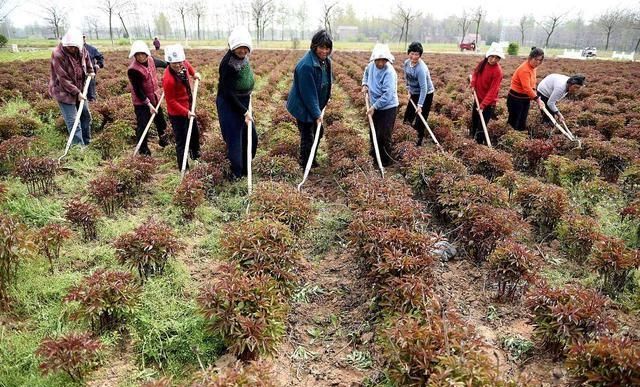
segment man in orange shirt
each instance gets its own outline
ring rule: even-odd
[[[526,130],[526,123],[531,100],[535,100],[541,110],[544,105],[537,93],[536,88],[536,68],[541,64],[544,59],[544,51],[539,48],[533,47],[527,60],[518,67],[512,77],[511,84],[507,100],[507,106],[509,114],[508,123],[516,130],[522,131]]]

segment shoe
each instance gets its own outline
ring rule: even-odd
[[[424,137],[419,137],[416,143],[416,146],[422,146]]]
[[[163,148],[170,144],[169,143],[167,140],[165,135],[161,135],[159,141],[159,146]]]

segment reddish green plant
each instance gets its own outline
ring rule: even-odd
[[[15,283],[17,278],[17,272],[20,261],[27,257],[35,251],[35,246],[31,241],[31,236],[26,226],[9,216],[0,215],[0,310],[6,308],[9,303],[9,287]]]
[[[279,295],[278,286],[271,277],[263,275],[249,275],[242,272],[232,265],[226,265],[221,268],[221,273],[202,289],[197,299],[201,311],[209,323],[210,328],[215,332],[220,333],[230,351],[243,360],[255,360],[258,356],[273,353],[285,330],[286,304]]]
[[[488,266],[492,277],[497,283],[497,291],[496,298],[503,301],[512,300],[520,296],[530,282],[534,279],[536,270],[539,266],[539,261],[536,255],[529,250],[527,246],[512,240],[506,240],[499,243],[488,258]]]
[[[0,142],[0,165],[2,168],[2,172],[9,172],[14,169],[16,161],[26,156],[30,150],[33,139],[22,136],[15,136],[7,140]]]
[[[144,283],[149,276],[156,274],[162,274],[168,259],[176,255],[183,247],[169,226],[163,223],[151,219],[131,232],[122,235],[117,238],[114,243],[117,258],[119,262],[137,270],[140,280]]]
[[[566,364],[570,374],[572,374],[575,385],[596,387],[615,386],[631,386],[640,384],[640,342],[627,337],[618,338],[602,337],[596,341],[574,345],[569,352]]]
[[[599,227],[597,222],[594,218],[587,216],[583,216],[576,214],[564,216],[557,226],[555,232],[560,243],[562,251],[565,253],[566,257],[578,263],[583,263],[589,256],[591,252],[593,244],[600,236]]]
[[[565,157],[556,155],[551,155],[544,163],[544,167],[546,171],[546,177],[548,182],[554,184],[565,187],[570,185],[574,185],[586,181],[591,181],[598,176],[598,164],[593,160],[587,159],[571,160]]]
[[[28,157],[18,160],[16,163],[14,173],[23,183],[27,185],[29,193],[33,195],[44,194],[48,194],[54,189],[54,178],[58,170],[59,165],[57,160],[44,157]]]
[[[0,140],[7,140],[14,136],[33,136],[38,128],[42,126],[41,122],[26,115],[16,115],[4,116],[0,116]]]
[[[599,162],[601,176],[608,182],[613,183],[617,181],[619,176],[626,168],[638,155],[637,145],[634,141],[615,138],[610,141],[584,140],[584,155],[593,158]]]
[[[623,240],[602,235],[595,241],[589,258],[589,262],[595,270],[597,270],[603,281],[603,291],[610,295],[614,295],[626,287],[632,280],[631,274],[633,269],[640,267],[640,260],[638,252],[627,248]]]
[[[71,333],[55,339],[47,338],[42,341],[36,351],[36,355],[40,356],[43,360],[39,367],[43,374],[48,374],[62,371],[68,375],[71,379],[77,382],[83,381],[87,373],[93,369],[99,364],[100,352],[102,348],[102,344],[99,339],[94,339],[90,333]]]
[[[126,202],[138,194],[142,186],[152,179],[157,163],[152,157],[148,156],[137,155],[129,157],[120,161],[117,165],[111,164],[105,170],[106,175],[117,179],[118,183],[118,190],[123,201]]]
[[[438,180],[436,175],[443,174],[449,174],[460,178],[467,175],[466,167],[455,157],[447,153],[434,153],[426,153],[423,157],[419,158],[407,172],[407,179],[412,188],[418,193],[429,199],[436,195]]]
[[[442,176],[437,192],[436,198],[437,210],[446,220],[454,221],[467,216],[469,210],[475,205],[487,204],[499,208],[504,208],[508,206],[508,194],[505,189],[495,184],[490,183],[486,178],[478,175],[472,175],[465,178],[461,178],[453,175]]]
[[[311,224],[316,215],[316,211],[312,206],[309,198],[299,192],[292,186],[286,184],[274,182],[265,182],[257,185],[251,197],[251,205],[257,212],[263,216],[271,218],[288,225],[295,234],[299,234],[307,227]]]
[[[82,228],[83,236],[84,240],[88,241],[97,239],[97,230],[96,225],[100,215],[100,213],[97,207],[91,203],[83,202],[79,199],[71,199],[65,207],[65,218],[74,225]]]
[[[414,274],[409,273],[396,276],[391,276],[383,279],[378,285],[379,289],[377,292],[380,306],[391,312],[410,313],[429,309],[431,300],[434,295],[434,281],[433,276],[428,273]]]
[[[63,225],[58,223],[53,223],[43,227],[38,231],[37,240],[40,250],[48,259],[50,266],[50,273],[54,273],[54,262],[59,259],[61,247],[63,241],[70,238],[72,234],[72,231]]]
[[[564,356],[570,347],[575,344],[584,343],[607,332],[616,327],[606,309],[609,301],[595,290],[580,288],[576,286],[567,286],[557,289],[541,284],[528,293],[526,304],[532,314],[531,320],[534,326],[534,337],[557,358]]]
[[[277,221],[268,219],[256,219],[249,221],[245,220],[229,224],[225,227],[225,237],[221,241],[221,246],[228,257],[239,263],[242,268],[252,275],[263,274],[269,275],[276,280],[282,290],[288,293],[297,280],[296,272],[301,264],[302,257],[296,246],[295,237],[287,226]]]
[[[124,324],[135,308],[140,294],[141,289],[135,282],[132,273],[117,271],[111,271],[100,269],[86,277],[77,285],[71,288],[65,298],[65,302],[78,302],[78,309],[72,314],[72,318],[88,321],[91,325],[93,331],[98,333],[114,329]]]
[[[439,356],[436,360],[437,364],[429,378],[428,386],[433,387],[472,386],[513,387],[527,385],[514,380],[506,379],[497,368],[487,357],[483,352],[476,352],[469,350],[461,355],[445,355]]]
[[[491,181],[493,181],[507,172],[513,170],[513,166],[510,155],[506,152],[480,145],[472,145],[464,148],[461,154],[461,158],[471,173],[481,175]]]
[[[278,181],[292,181],[298,179],[300,176],[300,166],[295,158],[287,155],[277,155],[273,156],[260,156],[255,159],[253,166],[256,174],[266,179],[270,179]]]
[[[89,195],[93,198],[95,202],[101,205],[104,213],[108,216],[113,216],[118,208],[122,205],[123,199],[122,200],[123,193],[119,191],[120,183],[116,177],[109,175],[101,175],[89,182]]]
[[[514,146],[514,163],[519,170],[531,172],[532,173],[536,173],[541,162],[546,159],[554,152],[555,148],[552,142],[539,139],[532,139],[519,143]]]
[[[213,199],[216,197],[217,191],[216,191],[227,177],[228,173],[226,170],[230,169],[229,162],[227,159],[225,164],[221,166],[208,163],[200,163],[190,170],[189,174],[192,178],[200,180],[203,184],[203,188],[206,198]]]
[[[532,181],[528,184],[520,188],[516,194],[515,199],[520,206],[524,217],[535,225],[540,236],[545,236],[554,230],[555,226],[566,213],[569,206],[569,202],[568,195],[565,189],[552,185]]]
[[[177,187],[173,197],[173,203],[180,208],[184,219],[191,220],[194,216],[196,208],[202,204],[205,200],[205,190],[204,185],[200,179],[189,173],[182,181],[178,187]]]

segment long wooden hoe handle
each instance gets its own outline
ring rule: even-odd
[[[195,117],[191,116],[189,120],[189,124],[187,134],[181,170],[181,181],[184,177],[187,163],[188,152],[190,147],[190,142],[192,131],[193,126],[193,122]],[[194,86],[192,106],[190,112],[195,114],[196,103],[198,90],[200,79],[196,78]]]
[[[77,111],[73,126],[70,132],[63,155],[58,158],[58,162],[67,155],[71,145],[74,136],[77,130],[86,100],[87,94],[91,79],[88,75],[84,85],[83,92],[85,99],[81,100]]]
[[[482,113],[482,109],[480,109],[480,104],[475,89],[472,89],[474,99],[476,107],[476,109],[480,118],[483,129],[484,134],[488,147],[492,148],[492,146],[488,132],[488,131],[484,117]],[[470,74],[469,79],[471,82],[472,76]]]
[[[305,167],[304,175],[302,180],[297,187],[297,190],[300,191],[302,186],[305,182],[308,177],[318,145],[319,141],[320,133],[322,122],[320,122],[317,126],[314,141],[311,149],[310,154]],[[323,117],[325,112],[326,106],[321,113],[321,117]]]
[[[379,146],[377,139],[377,135],[374,124],[373,120],[372,115],[367,114],[368,119],[371,131],[372,141],[374,148],[377,163],[381,173],[383,179],[385,174],[384,168],[382,164],[380,155]],[[366,109],[368,113],[370,107],[369,100],[369,96],[368,92],[365,92]]]
[[[424,117],[420,112],[418,115],[425,127],[429,133],[436,146],[438,147],[440,151],[444,152],[443,148],[442,147],[435,136]],[[413,100],[409,97],[409,101],[413,106],[416,111],[417,111],[417,107]]]
[[[135,149],[134,148],[133,156],[135,156],[138,152],[147,134],[151,124],[154,120],[155,117],[157,113],[153,113],[150,118],[139,140]],[[156,112],[158,111],[164,98],[164,91],[163,91],[159,100],[156,106],[155,107]]]

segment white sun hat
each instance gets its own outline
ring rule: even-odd
[[[234,50],[239,47],[247,47],[251,53],[252,47],[252,41],[251,36],[248,30],[245,26],[240,25],[236,26],[229,36],[228,43],[230,50]]]
[[[144,53],[149,56],[151,55],[149,49],[147,45],[144,41],[138,40],[137,40],[133,42],[129,55],[129,58],[131,58],[137,53]]]
[[[181,62],[185,60],[185,55],[183,47],[179,44],[175,45],[170,45],[165,48],[165,60],[170,63]]]
[[[393,55],[391,53],[389,48],[387,44],[376,44],[373,49],[370,59],[370,61],[373,61],[377,59],[386,59],[390,62],[393,63],[394,59],[395,59]]]
[[[497,42],[493,42],[490,47],[488,51],[486,52],[485,57],[487,58],[490,56],[497,56],[501,58],[503,60],[505,56],[502,47]]]
[[[63,46],[66,47],[72,46],[77,48],[81,50],[84,44],[82,33],[78,30],[74,29],[70,29],[64,35],[61,40]]]

